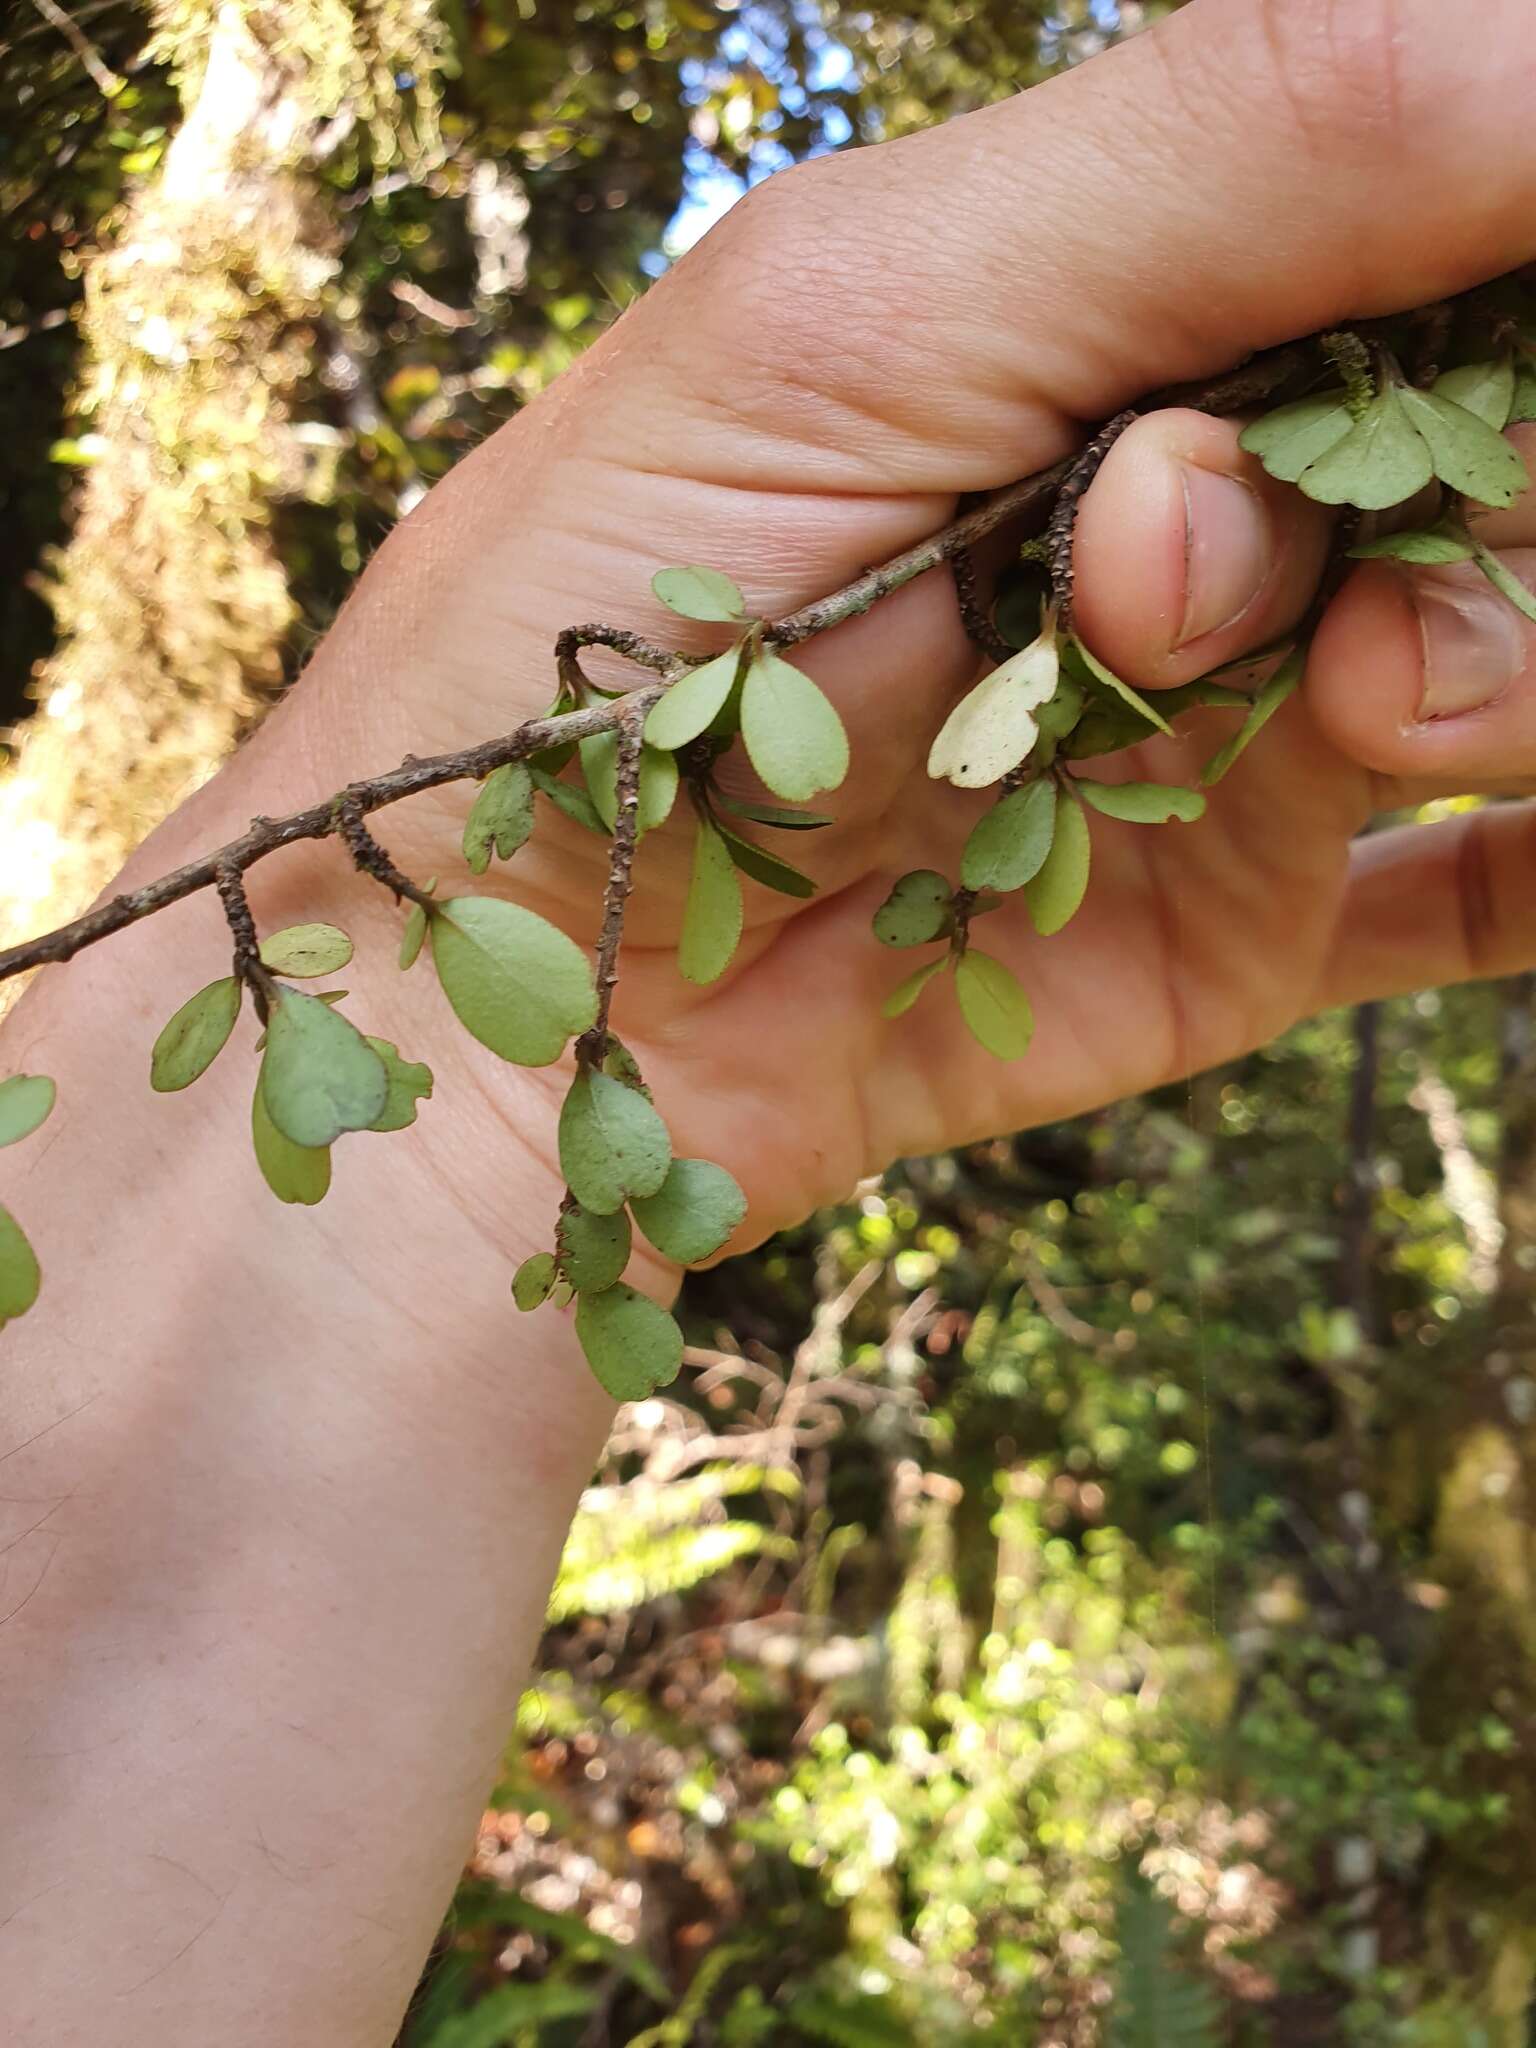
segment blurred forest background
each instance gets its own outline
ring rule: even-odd
[[[673,1395],[625,1410],[572,1539],[505,1772],[401,2039],[405,2048],[753,2048],[753,2044],[1177,2048],[1316,2043],[1525,2048],[1536,1976],[1536,1054],[1525,982],[1334,1015],[1187,1089],[898,1171],[768,1248],[689,1285],[690,1363]],[[748,184],[803,156],[900,133],[1018,90],[1167,10],[1090,0],[359,0],[9,0],[0,41],[0,714],[14,724],[0,776],[0,925],[14,938],[73,911],[289,682],[372,549],[439,474],[541,388]]]

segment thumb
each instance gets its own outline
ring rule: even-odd
[[[1195,0],[1163,24],[1029,94],[921,135],[783,172],[758,187],[630,319],[659,347],[632,349],[616,425],[626,453],[653,462],[681,408],[708,480],[775,488],[984,489],[1063,452],[1069,419],[1102,418],[1148,386],[1209,375],[1253,350],[1345,319],[1404,309],[1512,268],[1536,254],[1536,144],[1527,113],[1536,73],[1528,0],[1487,0],[1470,35],[1462,11],[1439,0]]]

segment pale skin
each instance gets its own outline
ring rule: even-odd
[[[436,1069],[439,1093],[409,1137],[347,1141],[330,1200],[313,1213],[274,1204],[248,1158],[249,1035],[186,1097],[151,1098],[146,1053],[161,1020],[225,960],[218,906],[200,898],[43,977],[7,1027],[3,1068],[56,1074],[62,1107],[6,1178],[49,1276],[43,1303],[5,1335],[0,1607],[0,2033],[13,2044],[380,2048],[392,2038],[504,1743],[567,1521],[612,1416],[559,1315],[516,1319],[506,1293],[512,1263],[548,1241],[559,1076],[508,1070],[457,1033],[425,970],[394,972],[394,907],[327,847],[269,861],[251,879],[259,919],[334,916],[359,940],[350,1014]],[[556,630],[591,616],[676,638],[647,588],[656,566],[699,559],[731,571],[769,614],[817,596],[945,522],[955,499],[1044,467],[1141,390],[1222,370],[1249,351],[1343,319],[1415,305],[1536,258],[1535,50],[1526,0],[1487,0],[1474,34],[1444,0],[1199,0],[1164,26],[1019,103],[771,181],[554,389],[440,486],[383,550],[288,705],[131,863],[137,881],[367,771],[504,730],[547,700]],[[749,945],[724,987],[688,990],[671,965],[685,838],[646,841],[616,1020],[643,1063],[681,1151],[726,1160],[749,1192],[751,1242],[896,1157],[1071,1114],[1242,1052],[1323,1006],[1536,966],[1536,819],[1524,805],[1354,843],[1375,811],[1423,794],[1536,786],[1536,633],[1478,620],[1405,571],[1373,566],[1333,602],[1305,686],[1192,829],[1100,826],[1090,907],[1048,946],[1006,912],[985,927],[1033,994],[1041,1029],[1029,1060],[1004,1067],[967,1043],[940,989],[899,1026],[875,1013],[905,965],[869,942],[868,916],[902,868],[952,863],[977,804],[923,778],[927,742],[975,666],[940,574],[802,652],[847,719],[856,762],[833,831],[797,845],[824,885],[808,910],[754,891]],[[1077,549],[1080,626],[1101,655],[1148,689],[1178,682],[1267,639],[1305,604],[1324,546],[1323,515],[1259,477],[1228,424],[1166,412],[1125,436],[1086,501]],[[592,936],[602,875],[598,843],[549,825],[494,886]],[[465,792],[388,812],[378,830],[409,873],[455,875]],[[1522,571],[1535,565],[1536,509],[1520,506],[1488,531]],[[1114,770],[1188,781],[1211,733]]]

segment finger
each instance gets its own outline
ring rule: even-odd
[[[1066,417],[1102,417],[1149,385],[1205,375],[1256,349],[1348,318],[1404,309],[1513,267],[1536,253],[1536,147],[1526,115],[1536,68],[1526,0],[1489,0],[1474,37],[1443,0],[1196,0],[1160,26],[1040,89],[918,137],[802,167],[765,182],[635,314],[631,334],[646,336],[644,406],[614,404],[625,449],[652,464],[663,458],[679,411],[697,428],[698,459],[712,474],[779,487],[811,478],[841,487],[980,487],[1009,479],[1060,449]]]
[[[1139,419],[1114,445],[1080,507],[1074,547],[1076,625],[1100,659],[1129,679],[1149,686],[1178,685],[1266,644],[1303,616],[1325,563],[1333,514],[1265,474],[1261,463],[1238,448],[1240,426],[1189,410],[1171,408]]]
[[[1334,943],[1315,1001],[1318,1009],[1407,993],[1425,987],[1520,973],[1536,967],[1536,922],[1531,913],[1532,879],[1536,872],[1536,804],[1491,805],[1442,822],[1387,831],[1357,843]]]
[[[1385,562],[1365,564],[1330,607],[1313,642],[1306,681],[1309,706],[1320,730],[1344,755],[1376,773],[1407,783],[1464,789],[1536,780],[1536,628],[1470,563],[1447,568],[1411,569]],[[1501,558],[1527,588],[1536,588],[1536,549],[1518,547]]]

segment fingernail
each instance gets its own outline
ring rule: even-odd
[[[1527,639],[1513,607],[1489,585],[1440,580],[1431,573],[1421,573],[1412,579],[1423,648],[1424,682],[1418,717],[1423,722],[1452,717],[1485,707],[1500,695],[1523,673],[1527,663]]]
[[[1245,482],[1187,463],[1182,466],[1186,522],[1186,565],[1185,608],[1178,649],[1234,623],[1249,609],[1269,580],[1275,558],[1269,514],[1258,496]]]

